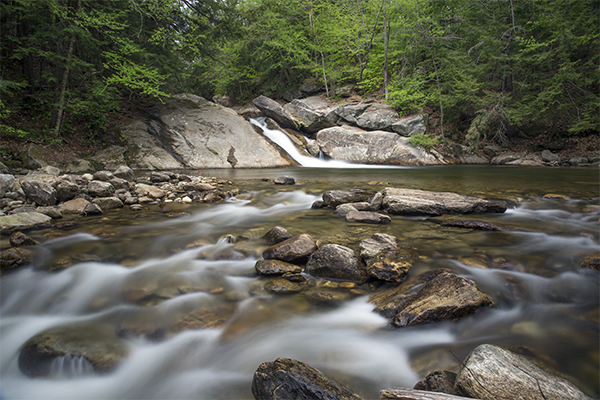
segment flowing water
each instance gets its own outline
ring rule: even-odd
[[[531,357],[562,373],[591,396],[599,396],[599,273],[578,266],[585,255],[599,252],[600,218],[598,170],[485,167],[438,167],[434,168],[237,170],[206,171],[202,173],[234,180],[244,196],[219,204],[155,204],[140,212],[121,210],[76,220],[73,227],[32,231],[29,235],[41,242],[34,265],[1,276],[0,387],[5,399],[251,399],[251,375],[260,364],[283,356],[301,360],[359,391],[367,398],[379,398],[378,390],[396,386],[411,387],[428,373],[438,369],[457,370],[460,360],[481,343],[498,344]],[[268,279],[255,276],[254,264],[267,244],[260,237],[276,224],[296,234],[307,233],[323,243],[337,243],[357,249],[359,242],[377,232],[394,235],[404,244],[414,247],[417,257],[409,276],[443,266],[475,281],[482,291],[492,296],[498,305],[457,322],[396,329],[387,328],[387,320],[373,312],[367,296],[377,287],[363,284],[352,298],[333,306],[313,303],[304,294],[272,295],[261,288]],[[426,219],[393,216],[390,225],[349,224],[330,210],[314,210],[309,207],[327,189],[349,189],[356,185],[376,191],[389,186],[453,192],[507,201],[511,208],[504,214],[467,217],[510,227],[507,231],[488,232],[442,227]],[[130,352],[114,370],[103,374],[93,372],[85,357],[65,356],[53,360],[49,377],[31,379],[19,371],[19,350],[34,335],[59,327],[104,340],[108,336],[125,344]],[[221,321],[202,329],[183,329],[191,314]],[[293,186],[276,186],[260,178],[293,175],[298,183]],[[315,279],[314,286],[332,286],[331,282]],[[546,193],[569,197],[545,198]],[[7,247],[7,238],[2,237],[0,245]]]

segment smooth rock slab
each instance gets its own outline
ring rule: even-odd
[[[459,194],[447,192],[433,192],[411,189],[387,188],[383,190],[382,208],[391,214],[400,215],[431,215],[436,216],[444,214],[496,213],[504,213],[508,207],[505,204],[476,197],[459,195]]]
[[[382,214],[373,212],[365,211],[350,211],[345,215],[347,222],[353,222],[375,224],[386,224],[391,222],[391,218],[387,215]]]
[[[0,217],[0,231],[2,234],[11,233],[17,230],[25,230],[46,227],[50,226],[52,218],[39,212],[25,212],[16,214]]]
[[[565,400],[590,400],[590,398],[568,381],[550,374],[523,357],[495,345],[485,344],[479,346],[473,350],[464,362],[456,377],[456,387],[463,391],[471,397],[483,400],[510,399],[532,400],[542,399]]]
[[[316,400],[323,399],[333,400],[337,399],[352,400],[358,400],[362,398],[348,388],[328,378],[318,370],[305,363],[291,359],[279,358],[272,362],[265,362],[258,367],[254,374],[252,384],[252,392],[256,400],[295,399],[312,399]]]

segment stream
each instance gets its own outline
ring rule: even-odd
[[[75,225],[61,229],[41,229],[27,233],[41,243],[35,263],[0,277],[0,390],[4,399],[251,399],[252,374],[261,363],[283,357],[302,360],[371,399],[379,399],[379,390],[396,386],[411,387],[430,372],[441,369],[456,370],[471,350],[483,343],[496,344],[531,357],[564,375],[590,396],[600,396],[599,272],[578,267],[585,255],[600,252],[599,174],[597,169],[571,169],[451,166],[419,168],[298,168],[280,170],[207,170],[199,173],[232,180],[242,195],[219,204],[153,204],[138,212],[123,209],[75,220]],[[293,234],[308,233],[322,244],[337,243],[357,250],[359,242],[378,232],[395,235],[401,243],[414,247],[417,256],[408,278],[435,268],[446,268],[475,281],[481,290],[498,304],[457,322],[391,329],[386,319],[375,313],[367,298],[378,286],[361,284],[350,299],[336,304],[315,303],[302,293],[287,295],[269,294],[262,287],[270,279],[255,275],[254,264],[268,244],[260,237],[274,226],[283,226]],[[510,207],[506,213],[465,217],[512,227],[507,231],[487,232],[441,226],[424,218],[393,216],[390,225],[351,224],[328,209],[310,209],[326,190],[348,190],[354,186],[376,191],[389,186],[456,193],[506,201]],[[63,357],[52,363],[50,377],[29,378],[19,370],[19,351],[32,336],[57,327],[105,338],[108,333],[126,345],[130,352],[113,371],[99,375],[83,357]],[[181,321],[198,311],[219,321],[203,329],[184,329]],[[296,185],[278,186],[267,180],[283,175],[294,176]],[[334,287],[338,283],[315,278],[313,285]],[[2,235],[1,248],[8,247],[8,238]]]

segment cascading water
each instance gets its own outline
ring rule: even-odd
[[[380,226],[349,224],[329,210],[312,210],[311,205],[324,190],[346,188],[372,180],[372,171],[350,170],[351,182],[341,169],[324,183],[303,183],[299,186],[250,193],[251,199],[214,205],[179,205],[192,213],[186,217],[167,219],[159,208],[135,215],[121,211],[87,219],[63,238],[47,239],[43,230],[29,232],[43,244],[39,248],[42,259],[0,278],[0,387],[6,399],[251,399],[251,378],[259,364],[281,357],[296,358],[361,392],[365,398],[379,398],[378,390],[396,386],[412,387],[423,375],[438,369],[456,369],[463,358],[480,343],[494,343],[531,356],[562,373],[593,397],[598,395],[598,320],[599,276],[596,271],[579,268],[579,261],[587,254],[599,252],[597,175],[583,170],[569,170],[567,183],[556,188],[562,170],[548,170],[542,178],[532,169],[491,169],[479,176],[470,175],[482,169],[456,169],[378,170],[376,178],[395,186],[418,186],[430,190],[455,189],[492,198],[511,198],[516,205],[503,215],[469,216],[507,227],[505,231],[487,232],[442,227],[422,218],[393,217],[392,223]],[[387,328],[388,320],[375,312],[367,297],[375,288],[365,284],[356,288],[365,292],[338,304],[315,304],[303,294],[277,295],[263,290],[268,279],[256,276],[254,266],[267,244],[260,237],[275,225],[284,226],[294,234],[308,233],[323,243],[337,243],[356,248],[359,241],[379,232],[393,235],[417,251],[410,277],[434,268],[446,268],[471,279],[496,302],[498,306],[459,321],[396,329]],[[90,372],[90,363],[76,354],[55,358],[48,377],[28,378],[19,367],[20,352],[31,337],[58,329],[68,332],[85,332],[91,338],[127,346],[128,352],[115,368],[105,373]],[[546,199],[540,195],[560,190],[572,193],[577,199]],[[488,267],[502,259],[504,267]],[[336,284],[317,279],[315,285]]]

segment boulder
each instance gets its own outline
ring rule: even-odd
[[[555,164],[553,163],[559,164],[561,161],[561,157],[553,153],[549,150],[543,150],[541,154],[541,157],[544,162],[550,163]]]
[[[15,180],[15,176],[8,174],[0,174],[0,198],[4,197],[5,194],[9,192],[12,185]]]
[[[97,197],[99,198],[95,198],[92,202],[97,205],[104,211],[110,210],[112,209],[123,208],[124,206],[123,202],[119,199],[116,197]]]
[[[522,159],[527,154],[523,153],[515,153],[510,152],[502,154],[501,154],[494,157],[490,162],[491,165],[502,165],[517,161],[518,160]]]
[[[488,156],[489,157],[495,157],[502,153],[503,150],[501,146],[495,145],[485,145],[483,149],[484,154]]]
[[[286,229],[282,227],[276,226],[267,232],[263,235],[263,239],[265,239],[268,243],[272,244],[276,244],[288,239],[294,236]]]
[[[50,226],[52,218],[39,212],[25,212],[23,213],[14,214],[6,216],[0,216],[0,231],[2,234],[11,233],[18,230],[25,230],[41,228]]]
[[[149,124],[141,120],[131,120],[121,127],[121,131],[126,138],[127,142],[126,158],[131,161],[130,164],[133,168],[145,170],[159,170],[180,169],[185,168],[184,163],[162,146],[160,131],[156,129],[157,123],[154,121]],[[166,133],[161,136],[166,136]]]
[[[585,157],[579,156],[577,156],[569,159],[568,163],[573,166],[577,166],[581,164],[586,164],[590,161]]]
[[[388,105],[382,104],[372,104],[356,118],[356,124],[360,127],[369,130],[392,130],[392,124],[398,120],[399,116],[398,112]]]
[[[351,212],[355,212],[359,211],[351,204],[353,203],[345,203],[338,205],[335,209],[335,214],[344,217],[346,217],[347,214]]]
[[[94,180],[88,183],[88,191],[90,196],[97,197],[109,197],[115,194],[115,189],[113,185],[108,182]]]
[[[368,276],[365,267],[359,260],[353,249],[336,244],[326,244],[313,253],[306,264],[306,272],[313,276],[361,282],[367,282]]]
[[[402,248],[398,246],[396,237],[386,234],[376,233],[369,238],[361,241],[359,245],[359,255],[365,264],[368,273],[370,277],[378,280],[396,283],[402,282],[412,267],[413,261],[411,249],[406,248]]]
[[[290,263],[299,264],[306,262],[309,256],[318,249],[314,240],[310,235],[302,234],[283,241],[267,248],[263,251],[262,255],[264,259],[275,259],[285,261]]]
[[[34,211],[41,213],[50,217],[53,219],[59,219],[63,217],[62,213],[58,207],[59,206],[44,206],[42,207],[37,207]]]
[[[328,378],[318,370],[305,363],[291,359],[278,358],[273,362],[265,362],[258,367],[254,374],[252,382],[252,393],[257,400],[295,399],[334,400],[332,399],[360,400],[361,397],[348,388]]]
[[[108,170],[114,170],[118,168],[123,165],[126,165],[125,157],[124,155],[127,149],[125,147],[113,145],[94,154],[90,159],[98,164],[99,164],[101,168]]]
[[[95,372],[108,372],[115,368],[120,361],[128,356],[129,350],[127,344],[116,336],[113,325],[87,325],[85,326],[69,326],[53,328],[37,335],[27,341],[20,352],[18,363],[22,373],[30,377],[43,377],[58,372],[53,370],[53,361],[59,358],[67,356],[72,357],[78,357],[90,364]]]
[[[408,137],[414,134],[425,134],[427,131],[427,114],[417,114],[413,115],[399,119],[392,123],[391,127],[393,131],[401,135]]]
[[[345,161],[352,163],[369,164],[401,165],[412,166],[436,165],[441,163],[437,158],[423,150],[415,147],[410,144],[407,138],[402,137],[395,133],[382,131],[372,131],[368,132],[360,129],[348,126],[338,126],[320,130],[316,135],[316,141],[322,153],[333,159]]]
[[[273,100],[265,96],[261,95],[253,100],[252,102],[264,115],[273,119],[280,125],[285,128],[299,129],[292,116],[280,105],[280,104]]]
[[[274,183],[280,185],[293,185],[295,184],[295,180],[293,177],[289,176],[281,176],[274,179]]]
[[[303,99],[295,99],[282,107],[293,119],[300,130],[310,133],[314,133],[322,129],[334,126],[338,118],[335,114],[335,107],[318,96],[314,96]]]
[[[67,201],[59,206],[59,210],[64,214],[82,214],[86,208],[90,203],[86,200],[82,198],[78,198],[71,200]]]
[[[289,273],[293,274],[302,272],[302,268],[300,266],[279,260],[269,259],[271,260],[258,260],[255,265],[256,272],[260,275],[281,275]]]
[[[326,191],[322,196],[323,200],[328,206],[335,207],[342,204],[348,203],[369,202],[374,195],[374,193],[370,191],[363,190],[359,188],[354,189],[349,191],[337,190]]]
[[[0,271],[5,272],[31,263],[33,259],[33,254],[31,250],[19,247],[14,247],[0,252]]]
[[[103,212],[99,205],[92,203],[88,203],[85,207],[81,214],[85,216],[92,215],[98,215],[103,213]]]
[[[350,211],[345,215],[347,222],[353,222],[375,224],[385,224],[391,222],[391,218],[387,215],[382,214],[373,212],[365,211]]]
[[[28,199],[32,201],[41,206],[51,206],[56,204],[57,200],[57,193],[56,189],[49,184],[44,182],[38,181],[29,180],[25,180],[21,182],[21,187],[25,193]]]
[[[64,180],[62,180],[56,187],[56,193],[57,201],[61,203],[70,200],[74,198],[80,194],[80,189],[78,185],[74,183]]]
[[[498,346],[487,344],[483,344],[474,349],[463,363],[456,377],[456,387],[471,397],[483,400],[495,400],[499,398],[504,398],[528,400],[541,399],[587,400],[591,399],[568,381],[548,373],[525,358]]]
[[[150,180],[152,183],[156,183],[169,182],[171,178],[169,174],[164,172],[153,171],[150,176]]]
[[[98,171],[93,174],[93,180],[107,182],[108,182],[115,177],[114,176],[111,171],[102,170]]]
[[[390,214],[399,215],[431,215],[435,216],[445,214],[493,213],[504,213],[508,207],[505,204],[475,197],[459,195],[454,193],[446,192],[433,192],[411,189],[385,188],[383,191],[382,208]]]
[[[135,193],[139,195],[140,196],[148,196],[154,199],[159,199],[164,197],[166,193],[162,190],[154,186],[140,183],[138,183],[137,185],[136,183]]]
[[[129,181],[126,180],[121,178],[115,177],[113,177],[113,178],[109,180],[109,182],[116,190],[123,189],[126,191],[129,191],[130,187]]]
[[[135,179],[135,174],[133,170],[127,166],[125,165],[120,165],[113,173],[114,176],[118,178],[124,179],[131,182]]]
[[[352,125],[356,125],[358,117],[370,106],[367,104],[357,104],[355,105],[346,105],[340,106],[335,109],[335,113],[338,117]]]
[[[9,241],[10,245],[15,248],[17,247],[30,246],[34,246],[39,244],[39,242],[22,233],[23,232],[15,232],[10,236]]]

